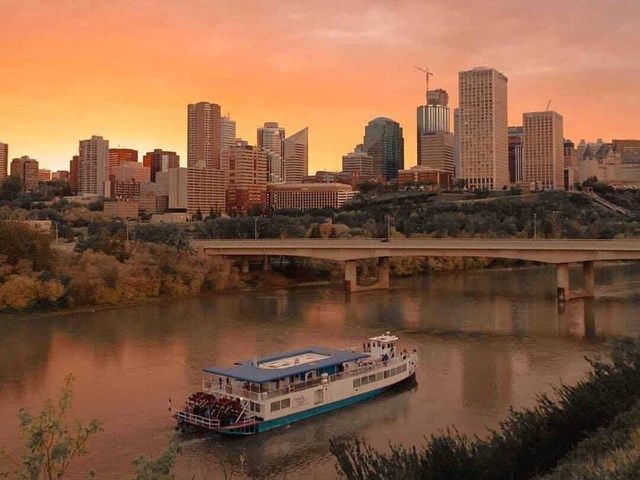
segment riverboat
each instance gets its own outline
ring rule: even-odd
[[[398,347],[398,337],[388,333],[369,338],[363,344],[361,349],[340,350],[317,347],[310,347],[236,363],[231,368],[209,367],[203,369],[202,390],[190,395],[183,409],[174,412],[174,416],[180,427],[189,427],[233,435],[249,435],[273,429],[373,398],[389,388],[414,377],[418,358],[416,350],[409,351]]]

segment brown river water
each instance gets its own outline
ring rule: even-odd
[[[419,349],[417,386],[393,390],[375,399],[279,430],[245,438],[181,435],[183,450],[176,467],[178,478],[225,479],[221,464],[235,466],[234,478],[334,479],[337,475],[328,442],[332,438],[362,438],[383,450],[391,442],[418,445],[429,435],[455,425],[460,432],[482,435],[507,415],[509,407],[531,406],[540,392],[548,392],[561,381],[571,384],[588,368],[583,356],[605,354],[609,337],[640,334],[640,264],[598,265],[596,299],[571,301],[560,312],[555,301],[555,269],[547,267],[517,270],[487,270],[392,280],[392,290],[347,295],[338,287],[243,292],[85,312],[0,320],[0,445],[12,450],[19,444],[17,413],[20,407],[35,409],[46,399],[56,397],[67,372],[76,375],[73,416],[103,420],[104,432],[89,444],[90,455],[77,463],[69,478],[81,478],[84,471],[92,468],[101,479],[128,478],[132,471],[131,462],[140,454],[159,454],[166,446],[174,426],[166,405],[170,397],[176,407],[200,384],[202,366],[231,364],[235,361],[310,345],[343,348],[361,346],[363,338],[388,331],[399,334],[402,346]],[[572,270],[572,281],[579,288],[580,274]]]

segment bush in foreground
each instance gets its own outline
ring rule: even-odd
[[[338,471],[342,477],[351,480],[380,480],[392,478],[412,479],[483,480],[507,480],[528,479],[549,471],[577,444],[598,428],[608,425],[618,414],[630,410],[640,396],[640,342],[628,340],[614,345],[610,362],[588,360],[591,368],[585,379],[571,387],[563,385],[556,388],[554,399],[543,394],[534,408],[512,411],[508,419],[500,424],[500,428],[490,432],[486,439],[471,437],[455,432],[448,432],[431,436],[427,444],[420,449],[392,445],[388,453],[380,453],[361,441],[332,441],[331,450],[338,461]]]

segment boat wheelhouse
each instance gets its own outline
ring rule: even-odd
[[[320,347],[310,347],[261,358],[239,362],[228,368],[208,367],[203,370],[202,390],[190,396],[183,410],[177,411],[174,415],[180,425],[186,425],[223,433],[245,435],[265,431],[362,401],[377,395],[386,389],[414,375],[418,356],[415,351],[399,350],[396,336],[387,334],[367,339],[363,344],[361,351],[331,349]]]

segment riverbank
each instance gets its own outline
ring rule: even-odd
[[[390,478],[400,478],[409,480],[446,478],[450,480],[499,480],[532,478],[556,470],[544,480],[563,480],[579,478],[630,480],[640,472],[640,417],[638,405],[640,394],[640,341],[628,340],[614,343],[609,360],[590,360],[590,369],[585,377],[573,386],[559,385],[553,395],[542,395],[534,407],[512,412],[498,429],[490,431],[486,438],[472,437],[450,431],[432,436],[420,450],[392,444],[389,453],[381,453],[360,440],[332,441],[332,451],[338,462],[340,476],[347,480],[384,480]],[[576,475],[576,471],[589,472],[589,475]],[[603,464],[593,463],[597,459],[602,460]]]
[[[193,298],[205,295],[222,295],[230,293],[287,289],[299,289],[319,287],[334,287],[339,288],[343,285],[342,269],[330,262],[313,261],[314,268],[298,268],[297,276],[291,277],[284,272],[274,271],[254,271],[247,274],[240,273],[239,268],[229,261],[213,257],[209,257],[213,262],[221,276],[227,276],[227,288],[208,289],[201,291],[181,294],[177,296],[161,295],[135,299],[123,299],[116,302],[80,305],[64,305],[53,303],[42,304],[19,311],[0,311],[0,318],[8,321],[53,316],[59,316],[71,313],[90,313],[106,310],[130,307],[145,304],[161,303],[175,300]],[[513,262],[507,267],[502,262],[489,259],[438,259],[423,257],[409,257],[392,264],[391,277],[396,278],[427,275],[442,275],[474,270],[512,270],[538,268],[544,268],[540,265],[524,262]],[[324,264],[331,265],[330,271],[320,268],[326,279],[310,280],[318,271],[317,267]],[[407,269],[407,264],[414,265],[414,270]],[[71,252],[65,252],[67,256],[78,255]],[[454,268],[442,268],[448,264]],[[441,265],[435,270],[432,265]],[[458,262],[454,260],[467,260],[464,262]]]

